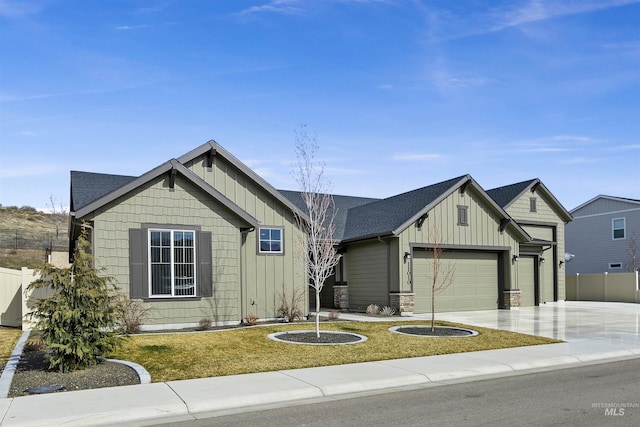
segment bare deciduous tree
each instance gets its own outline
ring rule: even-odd
[[[324,173],[324,164],[317,160],[318,144],[315,136],[309,135],[305,124],[295,132],[295,146],[297,161],[295,173],[305,207],[304,216],[296,215],[299,228],[304,231],[305,238],[302,250],[311,287],[315,290],[315,312],[316,336],[319,337],[319,325],[320,293],[326,280],[334,273],[334,269],[340,258],[334,245],[333,235],[335,230],[335,222],[336,210],[333,198],[329,193],[330,184]]]
[[[443,254],[442,241],[439,232],[433,227],[430,232],[432,245],[432,270],[431,293],[431,332],[435,332],[435,300],[436,296],[448,288],[453,282],[455,271],[455,264],[448,262],[445,269],[443,269],[442,252]]]
[[[50,210],[51,217],[54,221],[56,229],[56,239],[60,238],[59,237],[59,229],[68,218],[68,212],[60,201],[59,206],[56,206],[56,200],[53,195],[50,195],[49,202],[47,206]]]

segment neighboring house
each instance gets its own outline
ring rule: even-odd
[[[71,238],[72,246],[84,226],[89,230],[97,265],[114,278],[128,297],[143,300],[151,310],[151,317],[145,321],[147,329],[198,324],[199,319],[208,318],[220,323],[235,323],[251,313],[261,318],[275,318],[282,293],[291,296],[295,290],[309,296],[304,260],[300,253],[302,236],[294,217],[305,210],[299,191],[278,191],[213,140],[180,157],[169,161],[138,177],[71,171]],[[559,274],[564,256],[564,225],[572,217],[538,179],[486,191],[470,175],[465,175],[385,199],[334,196],[337,217],[334,237],[338,251],[343,255],[334,275],[325,285],[321,296],[323,306],[363,311],[369,304],[394,307],[399,313],[430,312],[433,246],[442,247],[442,268],[455,268],[453,284],[436,298],[436,311],[498,309],[565,299],[564,274]]]
[[[73,245],[85,224],[89,230],[96,264],[116,280],[123,293],[134,299],[142,299],[151,309],[149,318],[145,320],[147,330],[198,324],[204,317],[219,323],[236,323],[251,312],[261,318],[275,318],[281,294],[292,296],[294,289],[307,294],[304,263],[294,247],[303,240],[293,215],[297,208],[273,187],[215,142],[211,141],[180,157],[169,161],[138,177],[119,176],[71,171],[71,215],[70,238]]]
[[[566,240],[567,252],[575,254],[575,258],[567,265],[567,274],[587,274],[609,272],[624,272],[633,270],[629,250],[635,245],[636,253],[640,251],[640,200],[603,195],[599,195],[572,210],[574,221],[566,227]]]

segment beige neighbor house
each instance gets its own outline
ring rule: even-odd
[[[136,178],[71,171],[71,242],[78,238],[83,222],[89,226],[96,263],[116,279],[123,292],[135,299],[141,299],[152,308],[146,329],[161,328],[197,323],[202,318],[234,324],[251,312],[261,318],[275,318],[281,293],[292,294],[295,288],[309,296],[300,242],[302,234],[295,224],[294,213],[304,210],[299,192],[276,190],[213,140]],[[437,244],[444,249],[442,264],[455,266],[453,284],[436,298],[436,311],[495,309],[538,304],[565,298],[564,275],[559,273],[564,253],[564,225],[572,217],[538,179],[486,191],[470,176],[466,175],[385,199],[334,196],[337,212],[337,226],[334,237],[338,249],[343,255],[334,276],[327,281],[322,292],[322,306],[362,311],[370,304],[394,307],[399,314],[430,312],[430,283],[433,247]]]

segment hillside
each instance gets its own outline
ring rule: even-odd
[[[29,267],[34,268],[43,262],[49,250],[64,252],[68,251],[68,215],[50,214],[38,211],[30,207],[0,207],[0,267],[11,268]]]

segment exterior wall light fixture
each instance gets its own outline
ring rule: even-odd
[[[512,260],[513,263],[517,262],[519,260],[519,256],[517,255],[513,255]]]

